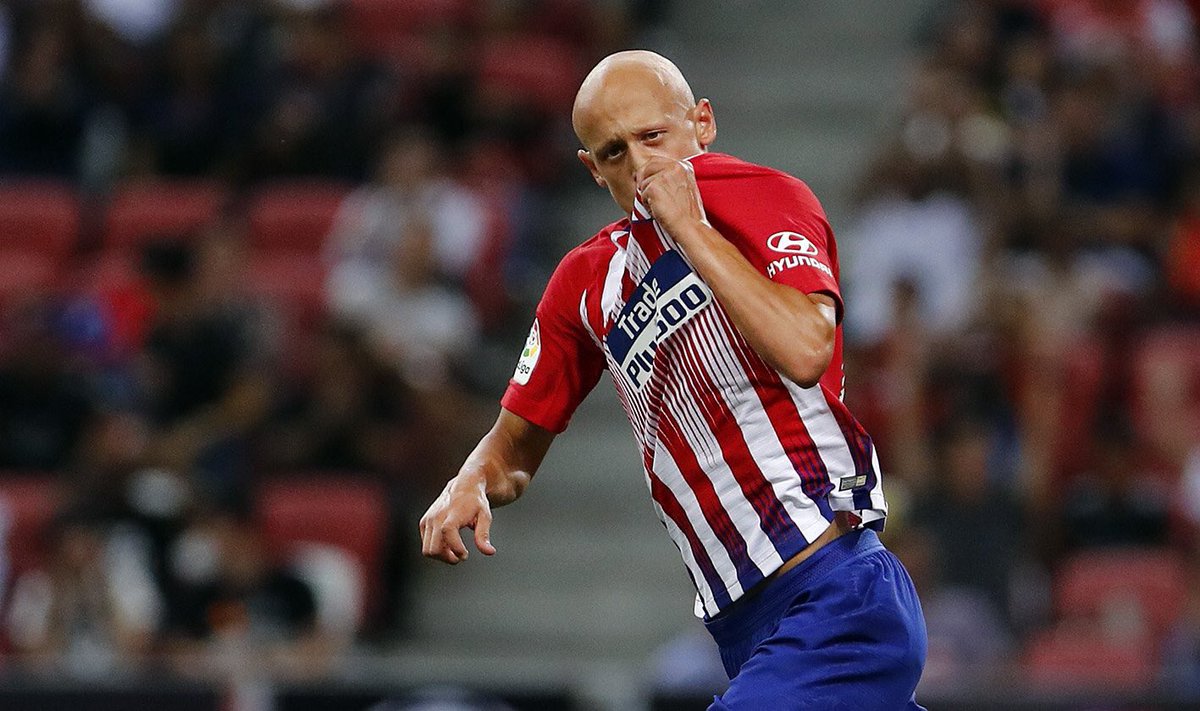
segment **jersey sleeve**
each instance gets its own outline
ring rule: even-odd
[[[594,387],[605,367],[604,354],[585,328],[580,308],[583,291],[581,283],[573,278],[573,269],[568,257],[559,265],[547,286],[536,311],[536,315],[515,371],[501,400],[504,408],[539,426],[556,433],[565,430],[576,408]]]
[[[736,189],[717,190],[702,196],[707,214],[714,227],[737,246],[748,261],[770,279],[808,293],[825,293],[835,300],[838,324],[843,318],[843,305],[839,287],[836,245],[831,228],[817,199],[803,182],[785,175],[771,173],[738,180]]]

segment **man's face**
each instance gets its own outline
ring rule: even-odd
[[[578,155],[599,185],[608,189],[616,202],[626,214],[632,212],[635,190],[635,174],[650,158],[659,157],[681,160],[703,152],[715,136],[715,124],[711,106],[705,98],[691,107],[668,96],[637,86],[614,87],[597,100],[587,113],[580,137],[585,147]]]

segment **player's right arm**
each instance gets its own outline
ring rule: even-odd
[[[495,425],[481,440],[454,478],[450,480],[419,522],[423,555],[454,565],[468,558],[468,551],[460,533],[463,528],[473,529],[476,548],[486,555],[492,555],[497,551],[489,540],[492,517],[491,509],[511,503],[520,497],[545,456],[556,434],[502,408]]]
[[[565,430],[575,409],[595,385],[605,367],[604,356],[583,323],[580,304],[596,268],[583,254],[581,246],[564,257],[547,285],[513,377],[501,401],[499,418],[420,520],[423,555],[452,564],[466,560],[468,553],[460,532],[464,528],[474,529],[475,547],[487,556],[496,553],[489,539],[493,507],[506,505],[520,497],[543,459],[556,434]],[[595,238],[584,244],[612,245],[608,238]]]

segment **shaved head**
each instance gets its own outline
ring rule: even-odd
[[[646,50],[629,50],[611,54],[596,65],[583,81],[575,99],[572,115],[572,123],[576,134],[584,145],[589,145],[585,136],[590,134],[597,119],[612,111],[620,99],[653,100],[663,107],[673,105],[688,112],[695,104],[693,92],[678,67],[662,55]]]
[[[651,51],[635,50],[615,53],[600,61],[585,78],[577,94],[572,113],[573,128],[583,147],[577,155],[600,186],[608,189],[619,206],[627,213],[631,210],[635,189],[633,175],[651,158],[685,159],[703,152],[715,138],[716,128],[711,106],[707,99],[696,100],[688,83],[676,65],[666,58]]]

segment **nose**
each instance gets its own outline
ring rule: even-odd
[[[630,164],[633,169],[635,178],[645,164],[656,155],[653,149],[637,144],[633,144],[629,149]]]

